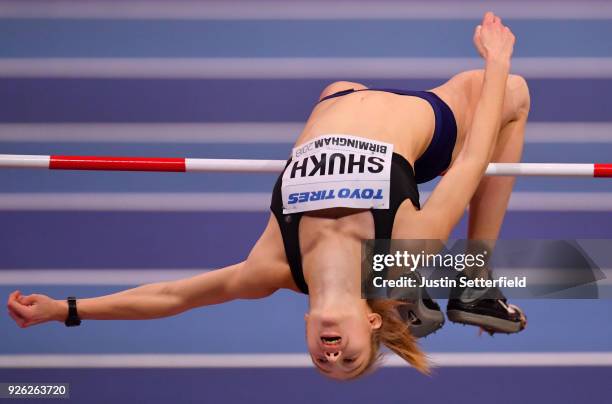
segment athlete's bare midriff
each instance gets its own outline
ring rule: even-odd
[[[412,165],[427,147],[431,139],[435,126],[435,120],[433,110],[427,101],[416,97],[405,96],[376,91],[360,91],[324,101],[316,106],[308,120],[303,131],[297,140],[295,145],[300,145],[315,137],[327,134],[346,134],[394,144],[394,152],[404,156]]]
[[[313,110],[302,132],[296,141],[296,147],[315,137],[328,134],[346,134],[394,144],[394,152],[401,154],[412,166],[427,148],[432,138],[435,127],[435,116],[431,105],[425,100],[418,97],[394,94],[389,92],[367,90],[352,93],[320,102]],[[457,139],[452,161],[455,159],[463,144],[469,123],[468,116],[472,111],[477,100],[470,96],[470,81],[476,72],[462,72],[440,86],[430,90],[443,100],[450,108],[455,116],[457,127]]]
[[[394,145],[394,152],[398,153],[404,157],[412,164],[428,146],[435,127],[435,120],[432,108],[427,101],[416,97],[405,96],[376,91],[360,91],[321,102],[313,111],[302,133],[296,141],[297,146],[315,137],[326,134],[347,134],[390,143]]]

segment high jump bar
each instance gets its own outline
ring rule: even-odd
[[[285,160],[223,159],[136,157],[96,156],[36,155],[0,154],[0,168],[33,168],[59,170],[134,171],[165,172],[215,172],[238,173],[280,173],[286,165]],[[490,163],[486,170],[485,175],[492,176],[532,176],[585,177],[603,177],[612,178],[612,163]]]

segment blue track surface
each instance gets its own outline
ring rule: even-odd
[[[12,326],[10,318],[2,317],[0,327],[7,329],[5,343],[0,348],[0,354],[15,353],[266,353],[304,353],[304,334],[303,315],[307,309],[306,297],[282,290],[264,301],[239,301],[217,306],[194,310],[177,317],[153,321],[135,322],[88,322],[86,327],[70,330],[59,324],[47,324],[24,331]],[[449,323],[437,333],[421,341],[424,350],[431,352],[566,352],[612,351],[612,325],[609,320],[612,300],[520,300],[519,304],[525,309],[529,317],[529,327],[519,335],[478,336],[478,329]],[[82,296],[93,296],[120,291],[121,287],[38,286],[35,291],[60,296],[72,293]],[[568,315],[581,315],[580,326],[569,326],[567,319]],[[3,286],[0,291],[5,294],[11,289]],[[23,292],[33,291],[28,287],[24,287]]]
[[[0,369],[0,381],[55,381],[72,383],[72,402],[95,403],[122,402],[286,403],[398,403],[411,402],[486,403],[546,402],[563,403],[609,403],[611,367],[469,367],[437,369],[430,379],[410,369],[387,368],[352,384],[327,381],[310,369]],[[32,58],[31,63],[50,58],[146,58],[403,57],[476,57],[470,40],[476,20],[284,20],[62,19],[0,18],[0,62],[8,58]],[[360,81],[372,87],[431,88],[448,79],[367,79],[331,76],[319,79],[185,79],[0,77],[0,123],[89,123],[304,122],[324,85],[337,79]],[[0,269],[94,269],[217,268],[242,260],[266,223],[266,212],[194,212],[18,211],[0,211]],[[200,309],[167,319],[139,322],[86,322],[83,327],[67,330],[59,324],[47,324],[26,330],[18,329],[7,316],[0,316],[0,354],[259,353],[305,353],[303,315],[307,308],[306,297],[283,290],[262,301],[241,301]],[[421,344],[427,352],[612,352],[612,300],[532,300],[519,302],[529,316],[529,327],[518,336],[477,336],[477,329],[449,324]],[[276,177],[272,175],[76,172],[0,170],[0,197],[17,193],[50,193],[83,192],[95,195],[136,192],[170,193],[269,192]],[[0,141],[0,154],[78,154],[283,159],[289,155],[290,143],[192,144],[59,142],[51,137],[43,142]],[[516,57],[612,58],[612,20],[565,20],[509,19],[517,38]],[[529,80],[532,103],[530,122],[585,122],[612,123],[612,78],[539,78]],[[503,238],[612,238],[612,212],[608,211],[510,211],[501,230]],[[526,144],[524,162],[612,162],[612,143],[578,143]],[[518,178],[516,192],[612,192],[611,181]],[[0,297],[15,289],[55,296],[95,296],[119,291],[132,285],[4,285],[0,285]],[[455,230],[454,237],[465,235],[465,219]],[[420,188],[430,191],[435,181]]]
[[[115,402],[120,396],[121,402],[148,403],[253,403],[257,404],[284,403],[308,404],[313,403],[356,403],[360,404],[422,402],[441,403],[446,402],[472,404],[476,402],[489,402],[514,404],[520,402],[571,404],[582,402],[597,404],[609,403],[607,386],[612,375],[612,368],[452,368],[439,370],[430,379],[408,369],[382,369],[370,377],[351,383],[341,383],[323,379],[312,369],[258,369],[254,371],[217,369],[187,370],[183,369],[165,370],[160,369],[132,370],[127,369],[75,370],[0,371],[0,380],[43,381],[72,382],[72,396],[76,402],[99,403]],[[170,380],[172,388],[167,388]]]
[[[0,232],[0,242],[6,249],[0,259],[1,268],[10,268],[216,268],[242,261],[247,255],[268,220],[268,213],[218,212],[44,212],[0,212],[0,220],[5,224]],[[612,216],[604,212],[509,212],[500,236],[511,239],[534,238],[564,239],[579,238],[610,238],[612,231]],[[464,220],[453,232],[454,239],[465,234],[466,225]],[[17,235],[11,229],[28,228]]]
[[[442,84],[447,78],[435,80],[362,80],[357,77],[331,77],[327,79],[275,80],[138,79],[0,79],[0,97],[12,100],[0,109],[0,122],[155,122],[271,122],[304,121],[308,116],[322,89],[334,80],[348,79],[364,83],[371,87],[429,89]],[[612,79],[534,79],[529,81],[533,107],[530,113],[530,121],[591,122],[606,122],[610,120],[612,101],[608,96],[612,90]]]
[[[397,57],[401,56],[420,57],[447,57],[474,56],[471,39],[475,21],[404,20],[280,21],[263,20],[257,21],[193,21],[129,20],[125,21],[107,20],[66,20],[22,19],[3,21],[3,31],[12,33],[0,39],[0,57]],[[612,55],[612,46],[607,39],[612,36],[612,27],[607,20],[536,20],[508,20],[517,36],[530,39],[517,44],[516,56],[556,57],[560,56],[583,57],[603,57]]]

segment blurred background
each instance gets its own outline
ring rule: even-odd
[[[532,105],[524,162],[612,162],[612,3],[584,1],[256,1],[0,1],[0,153],[286,159],[322,88],[336,80],[359,81],[369,86],[426,89],[439,85],[457,72],[483,66],[472,46],[472,31],[486,9],[501,15],[517,36],[512,72],[525,75],[531,88]],[[321,402],[380,403],[425,400],[456,402],[610,402],[608,385],[612,372],[612,300],[546,300],[517,302],[526,310],[530,326],[519,335],[479,336],[477,329],[450,324],[421,343],[440,366],[429,379],[391,359],[389,367],[354,383],[336,383],[316,374],[305,355],[303,316],[307,302],[304,296],[280,291],[268,299],[201,308],[174,318],[137,322],[86,322],[75,330],[51,323],[21,331],[6,314],[0,317],[0,382],[71,382],[73,402],[212,402],[302,403]],[[25,294],[42,292],[56,298],[100,296],[144,283],[183,277],[242,261],[265,225],[273,175],[26,171],[0,170],[0,295],[5,297],[17,287]],[[502,238],[612,238],[612,187],[610,181],[593,179],[519,178],[502,231]],[[463,221],[453,236],[466,235]],[[436,182],[422,186],[425,198]]]

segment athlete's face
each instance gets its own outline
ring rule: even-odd
[[[311,312],[305,316],[307,345],[313,362],[320,372],[327,376],[337,379],[348,379],[354,377],[362,371],[368,364],[371,352],[371,345],[372,331],[382,325],[381,316],[368,310],[355,309],[350,311],[339,313],[319,313]]]

